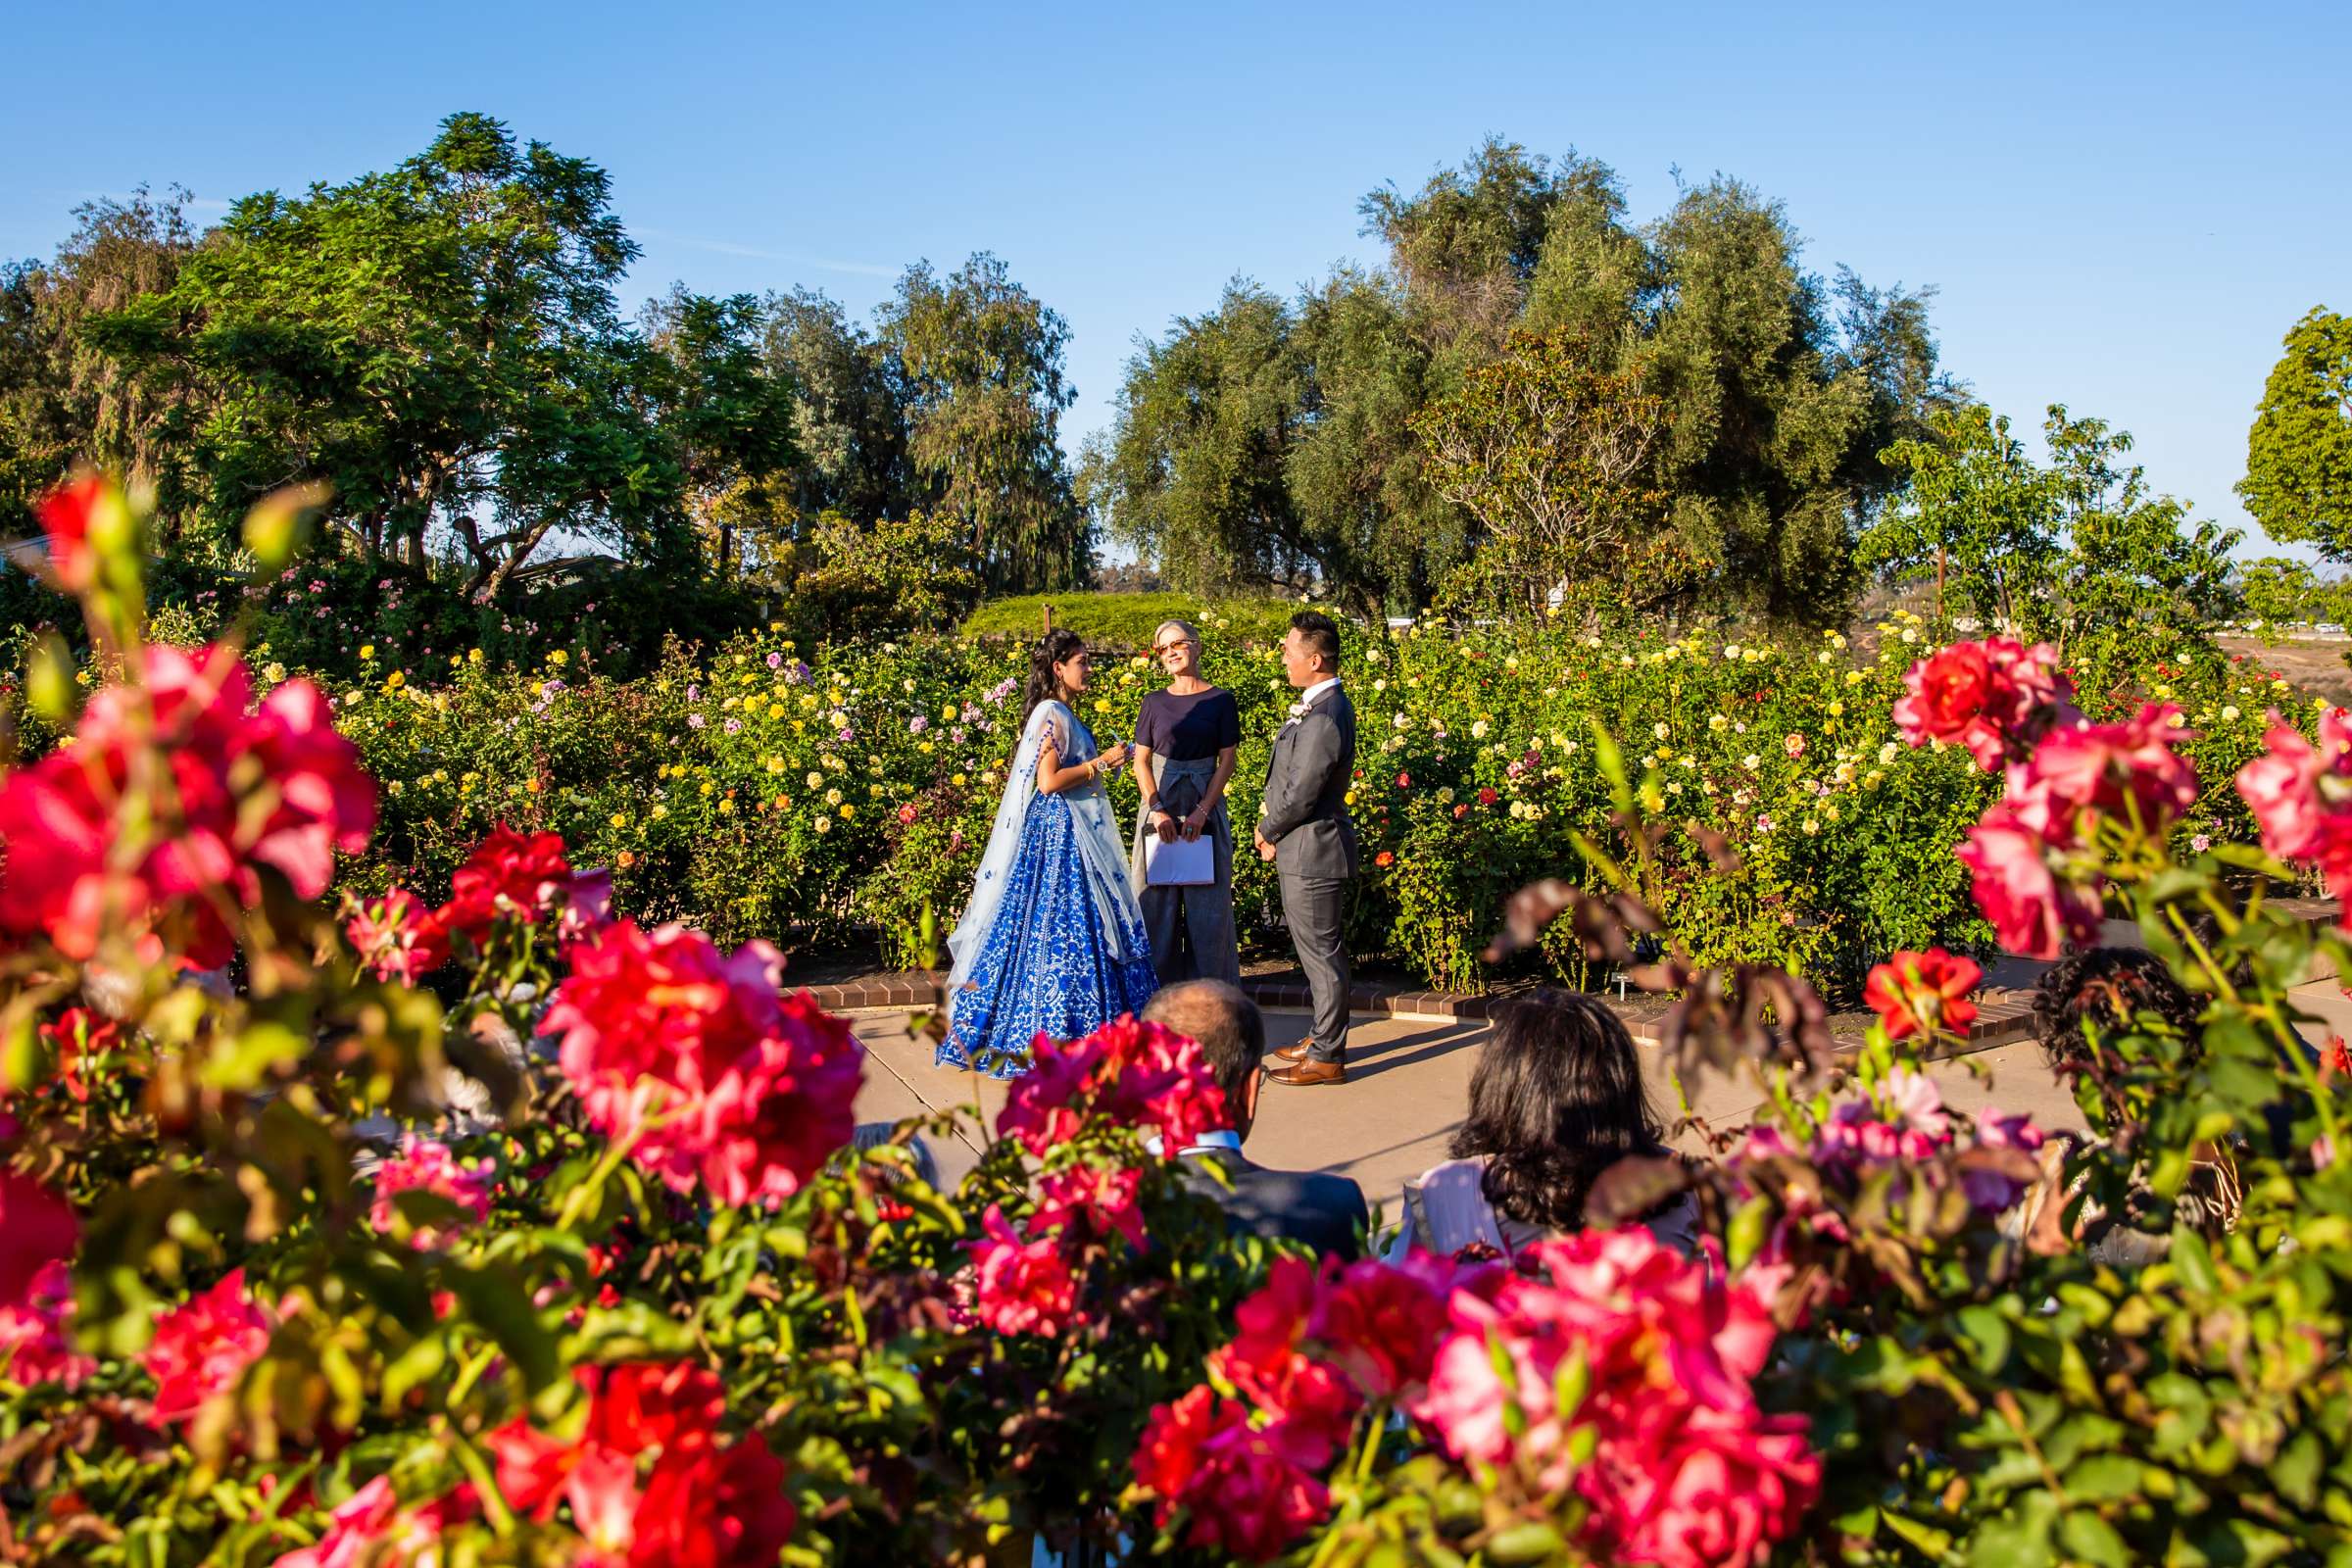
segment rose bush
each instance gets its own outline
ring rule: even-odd
[[[1985,693],[2010,704],[2037,683],[2064,682],[2088,717],[2126,723],[2149,702],[2178,707],[2199,791],[2175,827],[2183,847],[2255,841],[2251,812],[2225,781],[2264,750],[2268,710],[2307,735],[2320,710],[2273,676],[2186,638],[2086,638],[2063,667],[2027,659],[2022,683],[1991,656],[1957,651],[1910,680],[1924,628],[1898,613],[1864,658],[1836,634],[1804,647],[1711,632],[1579,634],[1548,624],[1348,634],[1345,667],[1360,718],[1354,809],[1367,861],[1352,912],[1352,942],[1442,987],[1476,990],[1488,983],[1475,947],[1514,888],[1544,875],[1592,876],[1592,853],[1623,854],[1593,729],[1600,723],[1637,759],[1651,818],[1667,825],[1653,904],[1666,932],[1700,961],[1791,963],[1836,997],[1852,1000],[1872,962],[1896,948],[1988,949],[1994,934],[1970,898],[1970,870],[1952,857],[1998,788],[1970,755]],[[928,637],[817,649],[799,646],[778,624],[697,656],[675,645],[642,677],[608,676],[589,646],[546,646],[519,667],[474,646],[418,658],[387,639],[359,643],[360,677],[323,687],[333,719],[381,784],[381,828],[343,879],[372,899],[397,882],[438,894],[471,847],[502,822],[558,833],[585,862],[609,867],[623,904],[645,921],[685,920],[729,943],[755,938],[819,952],[874,930],[890,962],[911,967],[935,956],[969,888],[1017,732],[1024,651],[1014,642]],[[1240,699],[1246,741],[1232,787],[1236,822],[1248,824],[1288,688],[1256,621],[1229,622],[1211,607],[1196,613],[1208,642],[1206,672]],[[1100,662],[1086,716],[1103,738],[1127,736],[1157,672],[1129,657]],[[1272,873],[1246,855],[1236,870],[1244,939],[1282,949]],[[1556,940],[1530,961],[1576,985],[1606,980]],[[260,685],[304,678],[263,656]],[[2024,853],[1989,829],[1985,852]]]
[[[2343,1355],[2352,1216],[2340,1062],[2305,1046],[2295,992],[2317,959],[2352,964],[2352,939],[2276,908],[2268,887],[2339,874],[2341,714],[2312,743],[2281,717],[2231,782],[2263,842],[2189,843],[2216,787],[2166,702],[2105,704],[2072,676],[1960,713],[1975,686],[1882,668],[1889,725],[1898,689],[1960,694],[1905,725],[1957,724],[1978,746],[1899,748],[1885,766],[1950,767],[2020,853],[1951,862],[2023,944],[2070,929],[2054,886],[2127,909],[2202,1006],[2193,1038],[2152,1014],[2095,1016],[2069,1072],[2092,1136],[2058,1145],[2024,1118],[1946,1105],[1922,1064],[1968,1022],[1970,964],[1932,946],[1897,953],[1859,982],[1881,1025],[1840,1054],[1812,988],[1770,961],[1711,966],[1662,909],[1694,896],[1680,844],[1744,862],[1769,833],[1693,835],[1665,788],[1680,749],[1637,766],[1609,734],[1511,754],[1480,791],[1539,825],[1585,774],[1526,756],[1584,756],[1617,854],[1592,843],[1590,891],[1553,879],[1501,899],[1503,938],[1673,994],[1661,1039],[1678,1071],[1749,1074],[1760,1109],[1752,1126],[1685,1128],[1719,1159],[1627,1159],[1600,1178],[1584,1230],[1522,1254],[1341,1265],[1232,1238],[1173,1155],[1228,1116],[1192,1042],[1130,1019],[1040,1053],[991,1128],[960,1114],[847,1150],[863,1053],[849,1028],[787,994],[773,953],[651,920],[545,822],[486,830],[432,885],[328,903],[319,856],[365,837],[371,791],[351,740],[279,693],[237,697],[235,634],[176,659],[143,642],[136,530],[109,516],[80,565],[102,682],[85,705],[53,650],[24,684],[71,745],[11,772],[0,905],[18,911],[0,960],[0,1559],[137,1564],[1022,1562],[1034,1539],[1187,1560],[1353,1564],[2329,1562],[2352,1549],[2352,1379]],[[922,1130],[983,1151],[953,1192],[926,1186],[905,1142]],[[2128,1272],[2085,1250],[2075,1231],[2096,1206],[2155,1258]],[[1697,1212],[1695,1256],[1672,1250],[1638,1221],[1674,1201]],[[1805,766],[1846,743],[1820,724],[1755,754]],[[2181,1203],[2194,1170],[2225,1168],[2228,1208]],[[1394,789],[1447,776],[1408,757]]]

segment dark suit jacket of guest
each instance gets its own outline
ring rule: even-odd
[[[1351,785],[1356,733],[1355,715],[1343,686],[1335,685],[1319,695],[1303,717],[1285,723],[1273,746],[1263,792],[1259,831],[1278,848],[1277,868],[1283,875],[1315,878],[1350,878],[1357,873],[1357,838],[1344,799]]]
[[[1269,1239],[1287,1238],[1305,1243],[1321,1254],[1335,1254],[1351,1261],[1359,1255],[1361,1235],[1368,1225],[1368,1208],[1361,1189],[1353,1179],[1327,1173],[1281,1171],[1255,1166],[1239,1150],[1207,1149],[1185,1155],[1179,1173],[1190,1188],[1218,1201],[1225,1208],[1229,1230]],[[1231,1192],[1200,1166],[1214,1161],[1232,1182]]]

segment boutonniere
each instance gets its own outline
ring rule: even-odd
[[[1305,716],[1310,710],[1310,705],[1303,701],[1291,704],[1288,710],[1288,715],[1291,720],[1295,721]]]

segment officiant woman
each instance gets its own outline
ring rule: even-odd
[[[1142,799],[1129,867],[1149,932],[1160,985],[1200,977],[1238,983],[1240,977],[1232,894],[1233,845],[1224,792],[1236,764],[1240,735],[1239,710],[1232,694],[1207,682],[1200,673],[1200,636],[1191,623],[1173,619],[1157,627],[1152,654],[1170,678],[1167,688],[1143,698],[1133,743]],[[1213,881],[1189,885],[1152,885],[1147,870],[1147,840],[1153,836],[1164,842],[1212,840]]]

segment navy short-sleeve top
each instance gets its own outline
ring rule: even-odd
[[[1238,707],[1230,692],[1213,687],[1194,695],[1179,695],[1163,690],[1146,695],[1141,703],[1134,743],[1170,761],[1213,759],[1225,748],[1238,746],[1241,737]]]

